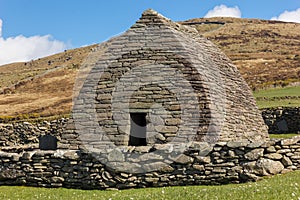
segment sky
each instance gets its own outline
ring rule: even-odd
[[[138,20],[144,10],[151,8],[159,12],[174,21],[181,21],[193,18],[224,16],[243,18],[257,18],[261,19],[287,21],[300,23],[300,0],[84,0],[0,0],[0,65],[13,62],[26,61],[49,55],[69,49],[102,42],[125,31]]]

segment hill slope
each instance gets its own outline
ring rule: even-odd
[[[194,19],[183,22],[182,23],[196,28],[202,35],[210,40],[225,52],[225,53],[239,69],[245,79],[252,89],[258,89],[273,86],[285,86],[290,83],[295,82],[299,82],[300,78],[300,23],[287,23],[275,21],[252,19],[222,18],[210,18],[206,19],[202,18],[200,19]]]
[[[51,116],[69,113],[72,105],[72,101],[73,87],[78,70],[81,64],[95,45],[86,47],[70,50],[55,55],[24,63],[16,63],[5,65],[0,67],[0,85],[3,87],[0,90],[0,116],[18,116],[22,118],[26,114],[37,116]]]
[[[211,18],[207,19],[194,19],[179,23],[195,27],[199,33],[213,42],[227,54],[238,67],[242,75],[253,89],[282,85],[300,82],[300,24],[250,19],[220,18]],[[76,74],[81,64],[90,52],[96,45],[66,51],[62,53],[25,63],[16,63],[0,66],[0,118],[6,118],[10,116],[17,116],[24,117],[24,115],[41,116],[51,116],[69,113],[72,105],[72,92]]]

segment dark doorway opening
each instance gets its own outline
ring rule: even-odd
[[[49,135],[44,135],[39,137],[39,149],[44,150],[57,150],[57,138],[55,136]]]
[[[129,142],[129,146],[145,146],[147,145],[146,138],[146,113],[130,113],[130,123],[131,125]]]

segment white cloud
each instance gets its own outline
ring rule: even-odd
[[[272,17],[271,20],[276,20],[288,22],[295,22],[300,23],[300,8],[296,9],[298,10],[290,11],[285,11],[282,13],[277,17]]]
[[[225,5],[221,5],[214,7],[212,10],[208,11],[208,12],[204,17],[204,18],[217,17],[230,17],[241,18],[241,14],[242,15],[240,10],[237,6],[233,7],[228,7]]]
[[[2,21],[0,18],[0,65],[15,62],[27,61],[60,52],[66,49],[67,45],[62,41],[54,40],[51,35],[26,37],[21,35],[15,37],[3,38],[2,35]]]
[[[0,18],[0,39],[2,36],[2,20]]]

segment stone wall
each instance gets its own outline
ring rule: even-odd
[[[35,123],[24,122],[0,124],[0,147],[24,146],[26,149],[26,146],[37,146],[39,142],[39,137],[48,134],[56,137],[58,141],[58,148],[63,149],[78,149],[79,142],[77,134],[75,132],[75,127],[72,119],[67,119],[63,118],[48,122],[46,121]]]
[[[285,107],[281,108],[274,108],[262,109],[262,116],[268,128],[269,133],[273,134],[290,133],[300,133],[300,107]]]
[[[212,146],[207,143],[194,142],[179,156],[173,155],[171,144],[154,145],[149,147],[124,147],[121,152],[111,149],[106,152],[110,155],[103,165],[100,155],[96,156],[80,150],[69,150],[43,151],[37,149],[11,148],[2,149],[0,152],[0,185],[21,185],[32,186],[77,188],[88,189],[102,189],[115,188],[119,189],[184,185],[218,184],[235,183],[239,183],[258,180],[263,176],[287,172],[290,171],[300,169],[300,135],[291,139],[279,140],[273,140],[266,142],[259,142],[251,143],[246,140],[231,142],[220,142]],[[151,172],[134,174],[113,169],[109,166],[120,166],[120,168],[126,168],[126,157],[121,157],[115,154],[122,153],[130,151],[143,155],[137,160],[132,160],[137,168],[145,163],[144,167],[151,167],[156,170]],[[169,156],[166,160],[159,155],[166,152]],[[148,153],[154,151],[156,152],[151,158],[147,157]],[[164,167],[160,168],[161,163],[167,163]]]
[[[37,123],[31,123],[25,122],[0,124],[0,147],[4,147],[25,145],[31,145],[33,144],[38,145],[39,140],[39,136],[49,134],[55,136],[58,140],[58,149],[68,149],[75,150],[79,149],[80,142],[77,134],[75,130],[73,119],[64,118],[51,121],[45,121]],[[286,108],[275,108],[263,109],[261,110],[263,119],[268,127],[270,134],[285,133],[299,133],[300,129],[300,107],[292,108],[294,107],[288,107]]]
[[[51,121],[45,121],[37,123],[30,123],[26,122],[12,123],[0,124],[0,147],[23,146],[26,148],[26,146],[37,146],[39,142],[39,137],[43,135],[49,134],[55,136],[58,140],[58,149],[64,149],[79,150],[80,140],[75,130],[73,119],[63,118]],[[261,110],[262,112],[262,116],[264,120],[269,129],[269,133],[273,134],[278,133],[299,133],[300,129],[300,107],[296,108],[287,108],[265,109]]]

